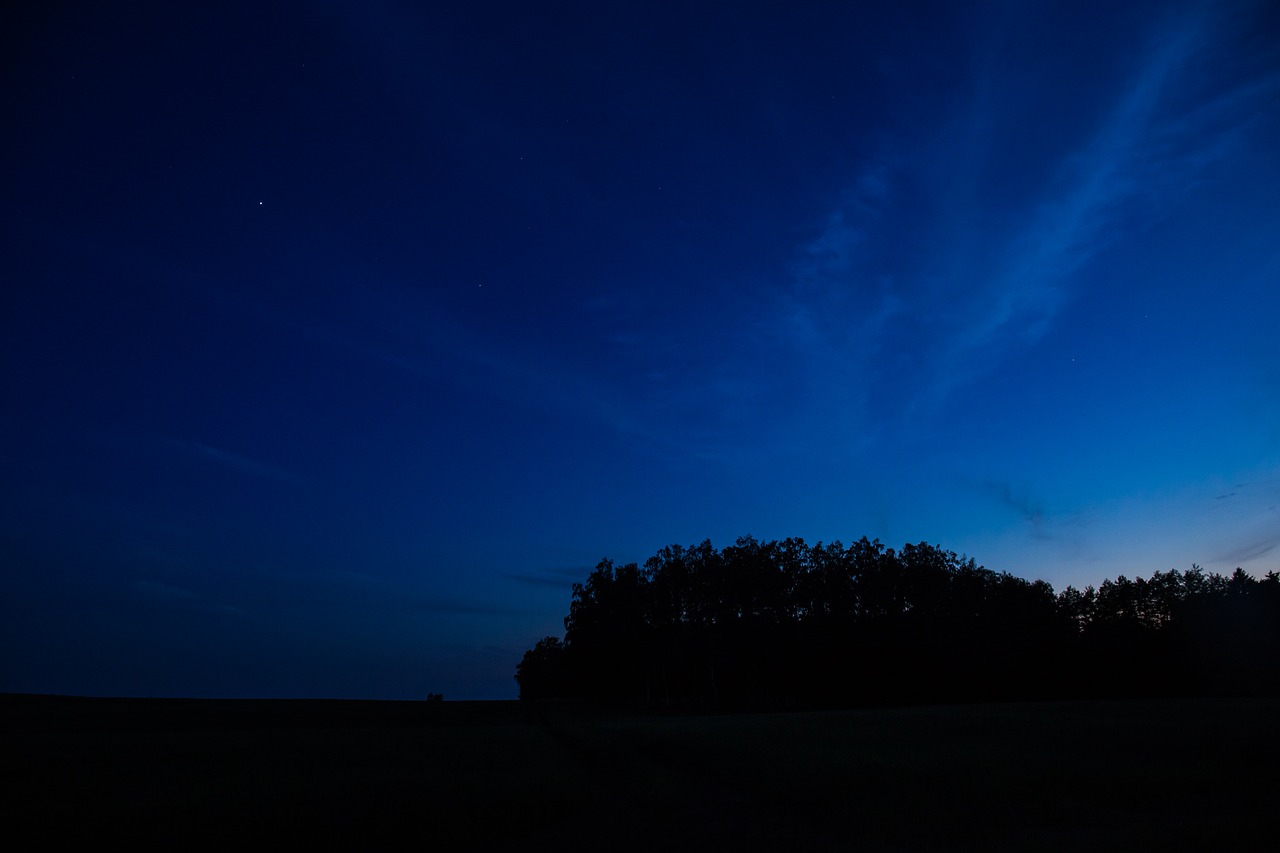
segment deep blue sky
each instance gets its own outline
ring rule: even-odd
[[[641,561],[666,544],[754,537],[935,542],[995,569],[1077,586],[1174,568],[1280,570],[1280,5],[1263,2],[669,4],[374,3],[34,4],[5,20],[3,57],[0,558],[3,572],[1,690],[135,695],[510,698],[521,651],[561,628],[571,590],[602,557]]]

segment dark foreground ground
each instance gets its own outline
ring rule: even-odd
[[[5,837],[37,838],[41,847],[58,839],[167,843],[275,841],[348,846],[390,841],[435,849],[559,850],[770,849],[1275,849],[1280,801],[1280,701],[1243,699],[1009,704],[726,716],[643,716],[551,705],[532,715],[517,703],[131,700],[4,696],[0,698]]]

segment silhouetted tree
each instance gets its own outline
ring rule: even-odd
[[[719,552],[709,543],[663,548],[641,566],[602,560],[583,583],[574,585],[563,641],[547,637],[526,653],[516,671],[523,698],[572,695],[656,704],[821,705],[1221,691],[1280,692],[1280,574],[1257,581],[1239,569],[1228,578],[1201,570],[1157,572],[1149,579],[1120,577],[1080,590],[1070,586],[1057,595],[1048,583],[990,571],[970,560],[925,542],[896,551],[865,537],[846,547],[839,542],[809,546],[801,539],[763,542],[744,536]]]
[[[517,666],[515,678],[519,686],[521,699],[557,698],[573,694],[573,685],[564,661],[564,647],[559,637],[550,636],[538,641],[532,649],[526,651],[521,661]]]

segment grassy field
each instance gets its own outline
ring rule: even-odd
[[[360,843],[404,840],[433,849],[703,849],[728,845],[751,849],[1259,849],[1258,839],[1274,838],[1280,781],[1280,700],[1177,700],[950,706],[815,713],[643,717],[553,705],[532,716],[517,703],[445,703],[66,699],[2,696],[5,820],[9,828],[47,840],[122,838],[167,843],[265,837],[294,842]]]

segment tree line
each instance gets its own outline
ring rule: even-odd
[[[868,704],[1169,695],[1280,694],[1280,575],[1272,571],[1259,581],[1239,568],[1229,576],[1193,569],[1104,581],[1096,588],[1053,590],[1052,585],[989,570],[940,547],[923,543],[895,550],[875,541],[808,545],[801,539],[761,542],[746,536],[718,551],[707,541],[693,547],[666,546],[642,565],[601,561],[583,583],[574,584],[563,638],[547,636],[524,654],[515,675],[523,699],[578,697],[665,706],[762,707],[844,707]]]

